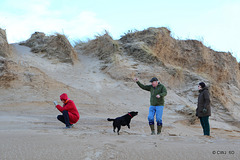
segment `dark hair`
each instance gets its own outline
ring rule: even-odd
[[[200,82],[199,85],[202,87],[200,88],[204,88],[206,86],[204,82]]]

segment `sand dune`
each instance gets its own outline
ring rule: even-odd
[[[191,125],[187,116],[178,113],[177,110],[181,109],[181,104],[184,99],[179,98],[176,93],[169,91],[166,101],[169,101],[164,109],[163,120],[164,124],[162,134],[158,136],[156,135],[151,136],[147,120],[149,100],[149,94],[139,89],[133,82],[113,79],[107,72],[102,71],[102,63],[95,57],[79,54],[79,63],[72,65],[64,63],[57,63],[53,60],[44,59],[39,55],[31,53],[29,48],[17,44],[13,44],[13,56],[12,61],[21,68],[18,73],[18,80],[11,82],[14,87],[2,89],[0,95],[1,99],[0,116],[0,160],[20,159],[29,160],[47,159],[51,160],[56,159],[104,160],[109,159],[144,159],[167,159],[171,160],[176,159],[214,159],[218,160],[235,159],[239,159],[240,155],[240,129],[224,121],[217,121],[219,115],[215,114],[210,118],[211,132],[212,137],[204,137],[199,122]],[[57,100],[60,105],[59,95],[64,92],[68,93],[69,97],[75,102],[80,113],[80,121],[71,129],[65,130],[63,125],[55,118],[59,113],[51,101]],[[112,123],[105,120],[109,117],[114,118],[133,110],[139,112],[139,115],[133,118],[131,124],[131,130],[123,126],[119,135],[112,132]],[[25,73],[32,75],[29,84],[19,80],[26,78]],[[173,98],[175,103],[170,103]]]

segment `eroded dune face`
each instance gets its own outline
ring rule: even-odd
[[[177,40],[171,37],[171,32],[166,28],[149,28],[145,30],[130,32],[126,34],[118,41],[112,39],[110,35],[106,32],[105,34],[85,43],[81,43],[75,46],[75,49],[80,53],[95,56],[107,63],[107,64],[102,65],[103,72],[108,74],[114,79],[118,80],[131,81],[133,76],[137,76],[149,82],[149,77],[155,76],[159,78],[163,84],[164,84],[176,93],[179,97],[186,98],[190,103],[186,104],[191,107],[196,107],[196,98],[198,94],[196,87],[200,81],[206,82],[209,88],[211,94],[212,104],[216,114],[229,113],[226,119],[228,121],[234,121],[240,118],[240,103],[239,99],[240,87],[240,75],[239,64],[235,58],[230,53],[224,52],[217,52],[208,47],[204,46],[201,41],[193,40]]]
[[[4,30],[0,28],[0,56],[4,57],[8,57],[11,56],[12,53],[10,52],[12,52],[9,44],[8,43],[6,35],[6,30]]]
[[[10,45],[8,43],[6,35],[6,31],[0,28],[0,86],[5,88],[10,86],[10,82],[15,79],[16,79],[16,77],[15,73],[12,73],[10,67],[12,62],[13,64],[14,62],[7,59],[8,58],[12,55],[12,51]]]
[[[31,48],[31,51],[34,53],[41,54],[45,57],[49,59],[54,59],[64,63],[69,63],[73,64],[78,62],[78,58],[77,54],[68,40],[65,35],[62,35],[57,33],[56,35],[46,36],[44,33],[40,32],[35,32],[29,39],[24,42],[21,43],[21,45],[25,45]]]

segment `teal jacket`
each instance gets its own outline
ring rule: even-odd
[[[164,106],[164,98],[167,94],[167,90],[166,90],[165,86],[159,83],[155,88],[151,85],[144,85],[138,81],[137,83],[139,87],[143,89],[143,90],[150,91],[151,95],[150,100],[150,105],[153,106]],[[157,98],[156,95],[160,95],[160,98]]]

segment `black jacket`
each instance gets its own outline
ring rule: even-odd
[[[202,90],[199,90],[199,94],[200,93],[198,97],[198,103],[196,111],[196,116],[199,117],[211,116],[210,98],[209,92],[207,87],[203,88]]]

